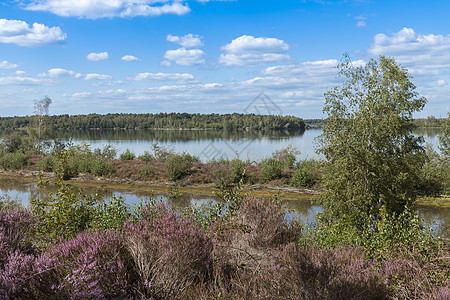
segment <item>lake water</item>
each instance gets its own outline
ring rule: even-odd
[[[121,153],[129,149],[138,155],[146,151],[151,151],[153,143],[171,149],[176,152],[187,152],[194,155],[198,155],[202,161],[207,161],[213,158],[219,159],[221,157],[231,159],[238,154],[241,159],[248,159],[252,161],[258,161],[269,156],[275,151],[292,145],[301,151],[301,158],[319,158],[315,152],[314,139],[322,133],[320,129],[302,131],[272,131],[264,132],[244,131],[238,132],[216,131],[170,130],[137,130],[95,131],[64,131],[58,132],[56,137],[67,143],[71,138],[75,144],[86,143],[90,145],[91,149],[100,148],[106,145],[112,145]],[[22,182],[0,179],[0,195],[21,199],[24,204],[34,197],[45,197],[46,193],[38,189],[34,183]],[[304,222],[314,222],[315,215],[321,211],[320,207],[312,205],[309,200],[286,201],[289,208],[295,209]],[[166,201],[172,206],[179,209],[191,205],[204,203],[211,200],[215,200],[213,196],[205,196],[185,195],[174,200],[160,195],[155,195],[162,200]],[[450,209],[419,209],[420,214],[426,221],[446,226],[450,226]],[[141,198],[151,197],[150,193],[144,193],[103,190],[95,192],[103,193],[103,197],[123,196],[128,204],[138,204]],[[426,142],[431,144],[433,148],[437,150],[439,129],[418,129],[413,133],[423,136]],[[9,133],[0,131],[0,138]]]
[[[321,129],[311,129],[304,131],[232,131],[192,130],[93,130],[57,131],[55,137],[66,143],[71,139],[75,144],[86,143],[90,145],[91,149],[102,148],[107,145],[112,145],[117,149],[119,154],[129,149],[137,155],[143,154],[145,150],[152,153],[152,145],[156,143],[160,146],[170,149],[178,153],[186,152],[193,155],[197,155],[203,161],[222,158],[232,159],[238,155],[242,160],[259,161],[270,156],[275,151],[291,145],[301,151],[301,158],[320,158],[315,151],[315,138],[321,134]],[[437,150],[439,129],[417,129],[414,134],[423,136],[426,142],[431,144]],[[0,133],[0,138],[9,133],[4,131]]]
[[[128,205],[135,205],[140,203],[144,199],[155,198],[166,202],[172,207],[180,211],[190,206],[197,205],[218,201],[216,197],[212,195],[200,195],[184,194],[174,199],[168,199],[165,195],[139,191],[121,191],[106,189],[99,189],[87,188],[82,190],[89,194],[97,194],[106,200],[111,199],[112,196],[119,197],[123,197]],[[38,188],[35,182],[6,179],[0,179],[0,196],[20,200],[22,204],[28,205],[31,199],[44,199],[48,196],[47,191]],[[444,236],[450,238],[450,208],[419,208],[418,210],[420,217],[437,229],[440,236]],[[316,215],[322,211],[321,207],[311,203],[310,199],[297,199],[295,200],[285,200],[288,209],[296,211],[287,213],[287,219],[301,218],[300,220],[310,225],[314,225]]]

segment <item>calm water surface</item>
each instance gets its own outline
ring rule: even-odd
[[[128,191],[118,191],[106,189],[97,189],[87,188],[83,191],[92,194],[98,193],[103,199],[107,200],[112,198],[112,196],[124,198],[127,204],[132,205],[138,204],[144,199],[155,198],[168,203],[172,207],[180,211],[190,206],[206,204],[211,201],[216,203],[217,199],[216,196],[184,194],[174,199],[168,199],[165,195],[159,194],[153,194],[150,192]],[[0,197],[7,197],[21,201],[24,205],[28,205],[32,199],[45,199],[48,192],[38,188],[34,182],[21,181],[6,179],[0,179]],[[438,234],[442,236],[450,237],[450,208],[420,208],[418,211],[420,216],[428,223],[432,224],[434,228],[438,228]],[[315,223],[315,216],[322,211],[322,207],[312,204],[309,199],[302,199],[300,200],[286,200],[285,202],[289,210],[296,210],[287,214],[288,219],[300,218],[300,220],[311,225]]]
[[[243,160],[259,161],[270,156],[275,151],[291,145],[301,151],[301,158],[320,158],[315,151],[315,138],[321,134],[321,129],[311,129],[304,131],[231,131],[195,130],[93,130],[59,131],[55,133],[57,138],[64,142],[72,141],[76,144],[85,143],[90,145],[91,149],[101,148],[107,145],[112,145],[117,149],[119,154],[129,149],[137,155],[143,154],[145,150],[152,153],[152,145],[156,143],[161,146],[179,153],[186,152],[193,155],[197,155],[203,162],[214,158],[218,159],[221,157],[231,159],[237,155]],[[426,142],[431,144],[437,150],[439,129],[417,129],[414,134],[423,136]],[[0,138],[10,133],[5,131],[0,131]]]

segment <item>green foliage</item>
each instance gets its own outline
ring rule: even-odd
[[[274,158],[267,158],[262,161],[260,165],[261,165],[261,179],[264,181],[269,181],[280,178],[282,174],[283,164],[284,163]]]
[[[132,160],[136,158],[136,156],[131,150],[127,149],[125,152],[120,155],[120,160]]]
[[[111,163],[106,161],[102,158],[98,158],[91,161],[89,172],[94,175],[97,176],[107,176],[111,174],[113,170],[113,167]]]
[[[47,156],[42,156],[38,163],[38,170],[40,170],[46,172],[51,172],[55,170],[57,165],[57,164],[56,160],[54,156],[49,155]]]
[[[91,223],[95,204],[97,200],[82,193],[75,191],[73,187],[64,182],[63,178],[66,173],[64,169],[64,161],[68,151],[62,151],[58,160],[58,164],[56,173],[57,179],[56,185],[57,189],[57,193],[49,193],[48,199],[44,200],[38,198],[31,200],[31,205],[34,213],[44,224],[38,228],[39,233],[41,237],[48,240],[43,242],[51,242],[56,241],[60,238],[70,239],[74,237],[80,232],[89,228]],[[39,186],[45,188],[49,183],[44,181],[40,181]]]
[[[318,163],[311,159],[309,160],[304,160],[299,162],[297,168],[292,177],[290,185],[297,188],[309,188],[313,186],[319,180],[315,176],[313,172],[319,168]]]
[[[30,160],[27,155],[20,153],[4,153],[0,158],[0,166],[1,166],[5,169],[16,170],[21,169],[27,166],[31,163]]]
[[[112,196],[111,200],[107,201],[101,201],[94,207],[93,212],[91,224],[92,228],[105,230],[122,228],[125,222],[132,217],[131,208],[127,205],[122,197],[118,197]]]
[[[138,155],[138,159],[143,161],[148,162],[154,159],[154,156],[148,151],[144,151],[144,153],[139,156]]]
[[[273,152],[272,158],[273,158],[281,162],[283,166],[283,168],[288,168],[292,169],[294,166],[298,156],[300,156],[300,151],[291,145],[290,145],[285,148],[278,150],[274,153]]]
[[[149,166],[139,171],[139,175],[142,177],[146,177],[149,176],[154,175],[155,171],[153,167],[151,166]]]
[[[41,125],[50,124],[60,129],[135,129],[207,129],[246,130],[283,130],[288,129],[305,130],[305,122],[300,118],[292,116],[261,115],[249,114],[236,114],[238,113],[220,115],[218,114],[199,114],[177,113],[141,114],[113,114],[101,115],[97,114],[81,115],[67,115],[47,116],[48,106],[47,111],[43,109],[39,111],[36,110],[36,116],[24,117],[0,117],[0,128],[5,129],[11,129],[19,127],[25,127],[32,123]]]
[[[341,86],[336,87],[325,93],[326,102],[323,110],[328,116],[327,122],[319,141],[321,147],[318,151],[323,154],[328,162],[325,168],[324,187],[327,191],[318,198],[330,219],[338,219],[345,215],[351,218],[351,223],[360,228],[365,228],[378,220],[381,207],[385,206],[388,214],[399,214],[414,201],[416,196],[414,189],[419,179],[419,173],[425,161],[424,149],[420,145],[422,139],[414,137],[411,132],[413,127],[411,120],[413,113],[422,109],[426,102],[425,98],[418,96],[406,70],[398,65],[393,59],[381,56],[378,61],[372,60],[364,66],[354,67],[347,56],[339,66],[339,73],[345,79]]]
[[[445,158],[441,157],[438,153],[434,151],[430,145],[427,145],[426,150],[426,156],[427,160],[420,173],[420,180],[417,189],[422,193],[428,195],[440,195],[446,188],[450,187],[450,163]]]
[[[443,125],[442,130],[439,136],[440,146],[440,150],[443,156],[447,161],[449,164],[448,160],[450,160],[450,113],[448,113],[447,117]]]
[[[109,159],[113,159],[116,157],[117,153],[117,149],[111,145],[105,145],[102,149],[98,148],[94,149],[93,154],[95,156],[100,158]]]
[[[244,166],[245,168],[245,163],[241,160],[238,158],[236,158],[231,161],[232,170],[231,168],[231,178],[232,182],[237,183],[241,181],[242,179],[245,183],[246,176],[245,175],[245,171]]]
[[[154,153],[154,157],[158,160],[165,162],[168,158],[169,156],[175,154],[172,149],[165,147],[160,146],[158,143],[155,143],[151,145]]]
[[[10,153],[20,152],[25,153],[23,152],[27,152],[33,147],[31,147],[29,138],[21,132],[17,131],[14,131],[5,137],[0,145],[2,151]]]
[[[168,177],[170,181],[177,181],[181,179],[189,173],[189,169],[194,161],[200,160],[196,157],[186,153],[180,154],[173,154],[168,157],[167,162],[167,171]]]

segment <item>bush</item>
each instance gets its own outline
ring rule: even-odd
[[[238,158],[231,160],[231,167],[232,165],[231,174],[231,178],[232,182],[237,183],[238,183],[242,180],[245,181],[245,172],[244,168],[245,166],[244,162]]]
[[[132,258],[144,287],[142,292],[148,299],[174,299],[195,284],[200,284],[208,277],[212,261],[212,254],[213,246],[211,240],[200,227],[196,225],[192,217],[186,217],[180,216],[169,208],[163,202],[155,205],[148,205],[141,210],[141,220],[136,223],[126,223],[126,236]]]
[[[136,155],[128,149],[125,152],[120,155],[120,160],[132,160],[136,158]]]
[[[132,215],[130,208],[122,197],[118,197],[112,196],[111,200],[98,203],[93,210],[93,214],[92,221],[91,225],[93,228],[106,230],[111,229],[117,229],[122,228],[124,224]]]
[[[291,180],[291,186],[298,188],[307,188],[311,187],[317,182],[317,178],[314,176],[313,171],[318,168],[317,167],[317,163],[313,160],[304,160],[300,162],[299,161],[297,170],[295,171]]]
[[[117,153],[117,149],[114,147],[110,145],[106,145],[102,148],[104,149],[96,148],[93,152],[94,156],[98,157],[99,158],[109,159],[113,159],[116,157]]]
[[[170,181],[177,181],[181,179],[188,174],[189,169],[191,166],[193,161],[198,161],[198,158],[194,157],[189,154],[184,153],[180,155],[178,154],[173,154],[168,157],[167,162],[167,169],[168,177]]]
[[[56,161],[55,157],[51,156],[42,156],[38,163],[38,170],[40,170],[46,172],[51,172],[55,170],[56,168]]]
[[[23,168],[27,166],[31,163],[30,160],[27,155],[20,153],[5,153],[0,159],[0,165],[5,169],[17,170]]]
[[[301,152],[291,145],[290,145],[286,147],[286,148],[278,150],[274,153],[273,152],[272,158],[279,161],[283,164],[283,168],[288,168],[292,169],[294,166],[298,156],[299,156]]]
[[[118,233],[111,231],[103,231],[95,233],[85,232],[79,234],[73,239],[59,244],[48,252],[48,256],[54,258],[58,278],[58,282],[54,284],[54,292],[62,298],[81,299],[125,299],[132,298],[135,290],[139,281],[135,272],[132,259],[127,249],[122,236]]]
[[[0,269],[0,299],[48,299],[53,293],[52,287],[54,287],[57,282],[53,265],[53,259],[40,255],[38,256],[26,254],[19,252],[10,252],[6,263],[4,267]]]
[[[148,162],[154,159],[155,159],[153,155],[148,151],[144,151],[144,153],[138,157],[138,159],[143,161]]]
[[[107,176],[111,174],[113,170],[113,167],[111,163],[106,161],[105,160],[101,158],[97,158],[91,162],[90,171],[90,173],[96,176]]]
[[[264,181],[270,181],[272,180],[281,178],[282,173],[283,163],[273,158],[269,158],[264,160],[261,162],[261,179]]]

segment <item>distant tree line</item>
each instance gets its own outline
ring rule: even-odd
[[[435,128],[441,128],[444,124],[446,120],[445,118],[437,118],[433,116],[430,116],[426,118],[415,119],[413,120],[413,124],[418,127]]]
[[[76,129],[199,129],[244,130],[256,130],[305,129],[305,122],[300,118],[292,116],[259,115],[251,114],[200,114],[178,113],[161,113],[157,114],[107,114],[103,115],[99,114],[77,115],[57,115],[48,117],[48,122],[49,126],[59,130]],[[25,128],[33,122],[33,116],[16,116],[14,117],[0,117],[0,129],[14,129]]]

